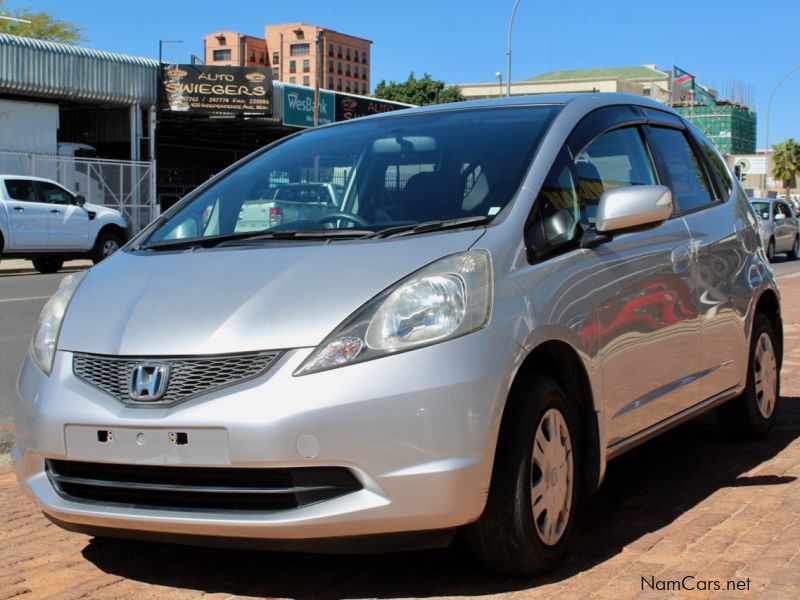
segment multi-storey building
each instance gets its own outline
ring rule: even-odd
[[[371,41],[314,25],[298,23],[265,26],[265,39],[246,36],[230,31],[219,31],[204,37],[206,64],[240,64],[244,66],[259,66],[265,63],[248,63],[250,48],[256,48],[255,44],[247,45],[247,40],[259,40],[263,46],[266,57],[266,64],[272,68],[274,80],[313,87],[318,76],[321,88],[366,95],[370,90]],[[240,62],[243,55],[246,61]],[[256,52],[257,59],[261,56]]]
[[[262,38],[242,34],[228,30],[222,30],[204,36],[204,51],[206,64],[234,66],[267,66],[267,48],[266,41]]]

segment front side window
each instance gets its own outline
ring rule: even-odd
[[[536,149],[559,106],[531,106],[475,109],[462,109],[422,114],[384,117],[309,131],[289,139],[248,161],[184,205],[148,237],[147,244],[169,240],[199,239],[238,233],[237,225],[246,209],[248,232],[275,229],[326,231],[333,229],[368,229],[374,231],[394,226],[478,216],[490,221],[513,199]],[[336,204],[294,200],[300,189],[304,199],[335,190]],[[353,216],[349,219],[325,219],[326,215],[337,211]]]
[[[683,131],[675,129],[659,127],[650,128],[652,142],[663,160],[665,168],[670,179],[674,201],[682,211],[689,211],[711,204],[715,199],[701,162],[690,145]]]
[[[580,184],[580,221],[587,226],[593,226],[600,198],[605,191],[616,188],[637,185],[652,185],[656,183],[654,170],[638,129],[634,127],[626,127],[608,132],[600,136],[577,155],[575,162],[576,171]]]
[[[19,179],[20,180],[9,179],[5,181],[5,185],[8,195],[12,200],[32,202],[36,202],[37,198],[35,188],[32,181]]]
[[[71,195],[65,190],[59,186],[46,182],[39,182],[39,187],[45,202],[65,205],[72,203],[73,199]]]

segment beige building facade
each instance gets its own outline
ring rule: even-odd
[[[233,31],[218,31],[204,37],[206,64],[253,66],[264,66],[272,68],[274,80],[313,88],[318,75],[321,88],[357,94],[366,94],[370,92],[371,41],[314,25],[302,23],[289,24],[266,25],[264,38],[243,35]],[[248,62],[253,55],[257,59],[255,63]],[[264,62],[260,62],[262,48]]]

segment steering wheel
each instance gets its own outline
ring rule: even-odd
[[[363,218],[355,214],[344,212],[332,212],[316,220],[321,224],[332,223],[338,220],[345,220],[361,227],[366,227],[371,224]]]

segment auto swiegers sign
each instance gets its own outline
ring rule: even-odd
[[[161,91],[161,109],[170,111],[217,115],[232,115],[239,114],[272,115],[272,82],[271,71],[265,68],[197,65],[165,65],[162,70]]]

